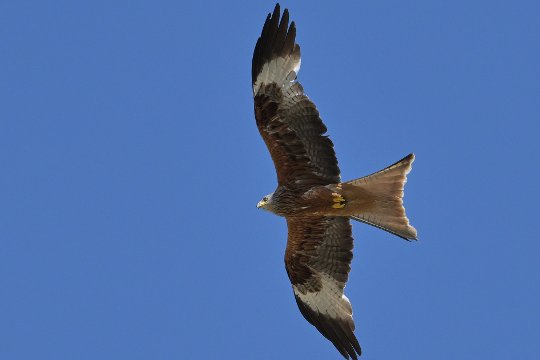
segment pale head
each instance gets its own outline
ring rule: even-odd
[[[257,207],[257,208],[261,208],[272,212],[273,207],[272,198],[273,193],[271,194],[264,196],[262,200],[258,202]]]

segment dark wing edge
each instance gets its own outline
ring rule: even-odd
[[[345,359],[352,359],[357,360],[357,355],[361,356],[361,348],[355,335],[354,334],[354,323],[351,324],[347,321],[343,319],[338,319],[323,315],[319,312],[313,309],[305,303],[295,294],[295,299],[301,313],[308,322],[314,326],[315,326],[318,331],[329,340]]]
[[[315,217],[298,219],[288,218],[289,236],[285,258],[287,273],[291,281],[296,302],[304,318],[329,340],[346,359],[357,359],[357,355],[361,355],[361,348],[354,333],[355,327],[352,315],[352,307],[348,299],[343,292],[350,268],[353,243],[350,221],[346,218],[338,217]]]
[[[327,130],[314,103],[304,94],[302,86],[295,79],[300,67],[300,47],[295,43],[296,29],[294,22],[289,25],[289,14],[286,8],[280,22],[280,9],[277,3],[273,13],[268,15],[253,54],[252,72],[255,112],[258,129],[269,150],[275,165],[279,184],[284,184],[293,182],[297,184],[327,184],[340,182],[340,172],[332,141],[325,134]]]
[[[260,36],[257,41],[254,51],[252,61],[252,82],[255,96],[258,89],[262,83],[275,83],[282,85],[290,74],[293,78],[288,81],[294,80],[300,67],[300,49],[299,45],[295,43],[296,29],[294,21],[289,25],[289,14],[288,9],[284,10],[283,15],[280,22],[280,7],[278,2],[272,14],[268,14]],[[294,71],[293,75],[290,71]]]

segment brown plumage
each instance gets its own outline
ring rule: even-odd
[[[300,47],[295,43],[296,29],[294,22],[289,25],[289,14],[286,8],[280,21],[280,9],[277,3],[273,13],[268,15],[254,51],[252,66],[252,75],[255,115],[257,126],[275,164],[278,184],[277,189],[259,202],[258,206],[286,218],[288,227],[288,238],[285,259],[286,268],[299,309],[305,318],[330,340],[344,357],[355,359],[362,353],[355,335],[351,304],[343,292],[349,274],[352,257],[353,242],[350,219],[361,221],[380,228],[405,239],[416,239],[416,230],[409,224],[403,205],[403,189],[414,158],[413,154],[386,168],[369,176],[346,182],[341,182],[340,173],[332,141],[325,134],[327,130],[319,116],[317,108],[304,93],[302,86],[295,80],[300,66]]]

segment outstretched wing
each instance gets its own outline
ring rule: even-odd
[[[361,348],[353,332],[355,328],[352,316],[352,308],[348,299],[344,294],[344,288],[348,278],[352,256],[353,241],[350,221],[343,217],[310,217],[308,218],[287,218],[288,228],[288,238],[285,261],[287,271],[299,309],[308,322],[315,326],[326,338],[330,340],[342,355],[347,359],[351,358],[356,360],[361,353]]]
[[[332,142],[325,134],[327,129],[320,118],[316,107],[303,92],[303,88],[295,79],[300,67],[300,48],[295,42],[296,30],[294,22],[289,25],[289,14],[286,8],[280,22],[280,8],[277,4],[273,13],[268,15],[261,34],[254,51],[252,65],[252,74],[255,114],[257,126],[269,150],[275,165],[279,184],[325,184],[340,182],[340,173]]]

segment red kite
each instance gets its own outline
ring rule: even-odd
[[[314,103],[305,95],[302,87],[296,79],[300,66],[300,47],[295,42],[296,29],[294,21],[289,26],[289,14],[286,8],[280,20],[280,8],[278,3],[272,14],[268,14],[261,35],[256,43],[252,63],[252,79],[256,124],[274,162],[277,174],[278,185],[276,190],[262,199],[257,206],[287,219],[288,237],[285,259],[286,270],[292,285],[295,298],[302,315],[326,337],[330,340],[344,357],[355,359],[361,354],[361,348],[355,335],[351,304],[344,294],[344,288],[348,278],[352,256],[353,242],[350,219],[370,224],[405,239],[417,239],[416,229],[410,225],[403,206],[403,189],[414,158],[413,154],[374,174],[346,182],[341,182],[340,171],[331,139],[325,134],[327,130]]]

